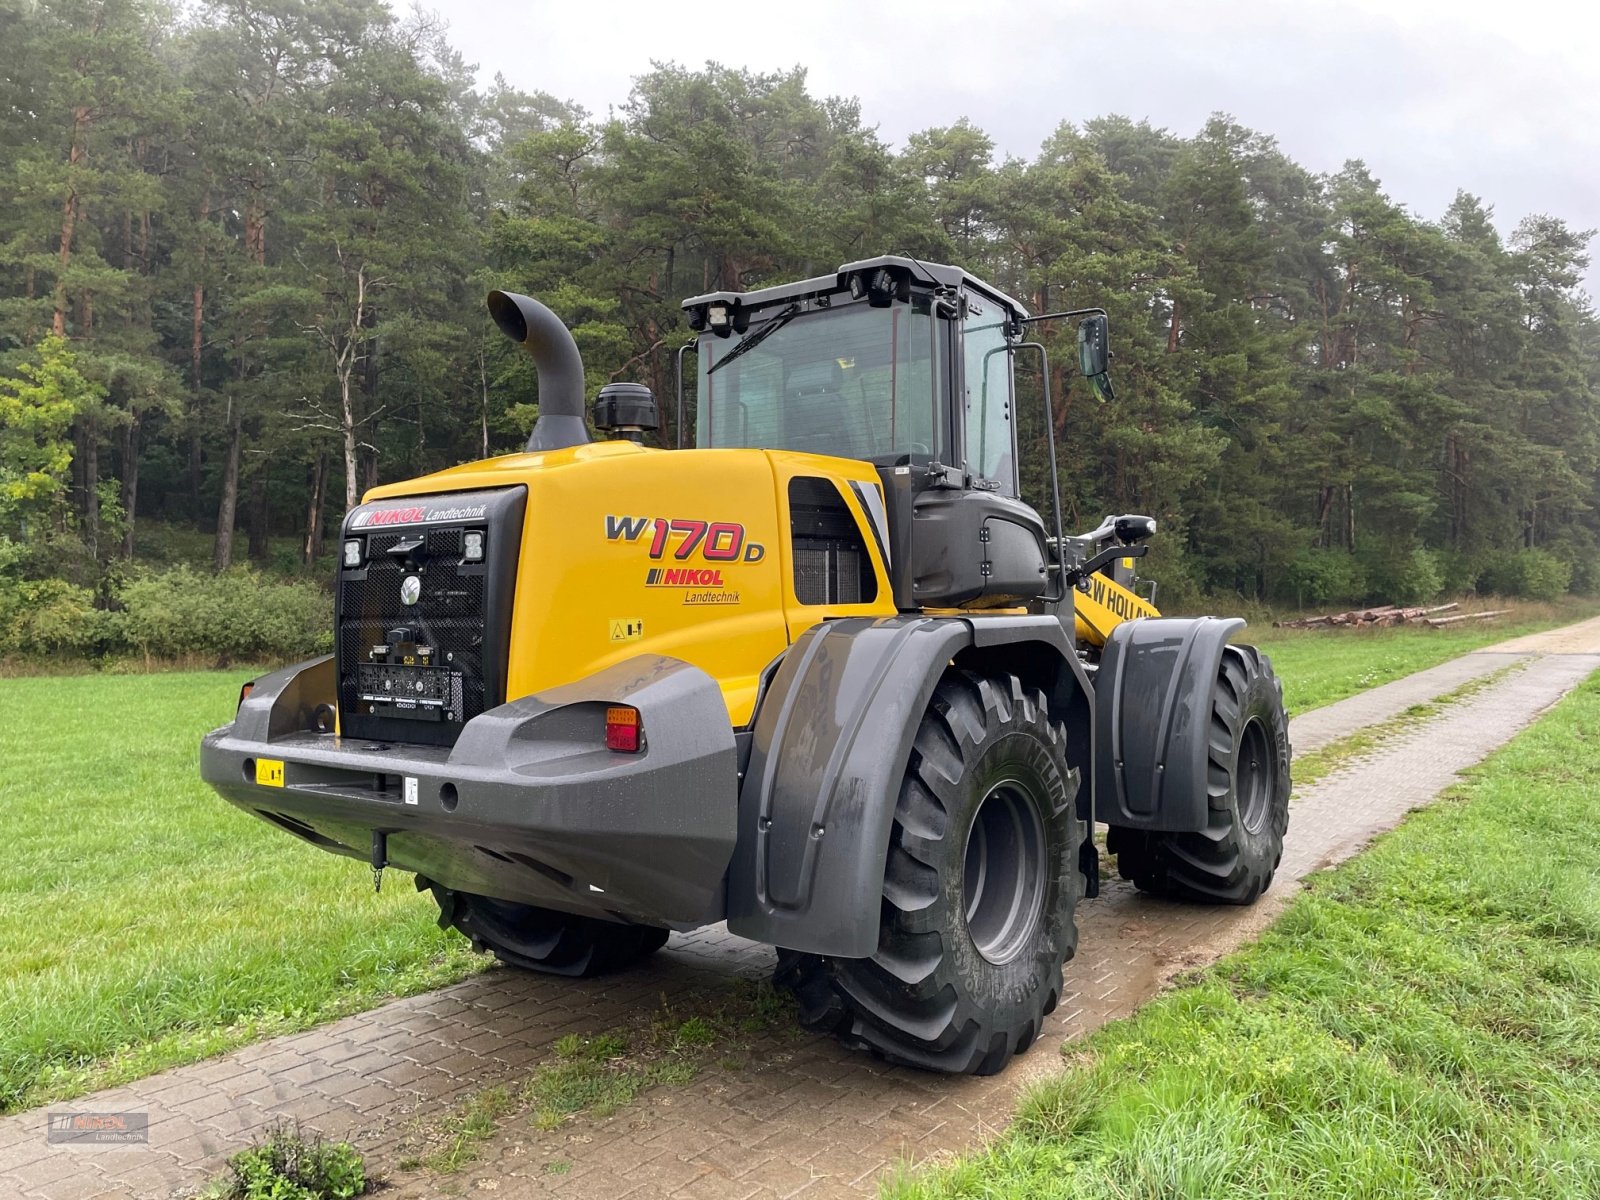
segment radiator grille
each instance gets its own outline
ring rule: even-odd
[[[400,600],[401,583],[409,573],[404,564],[383,553],[387,545],[370,554],[365,577],[344,580],[341,610],[345,617],[341,625],[338,651],[342,708],[350,713],[360,711],[359,666],[384,661],[392,632],[404,630],[411,634],[402,640],[430,649],[429,666],[448,671],[452,678],[451,696],[460,702],[445,710],[443,721],[456,727],[485,710],[483,649],[485,630],[485,576],[460,576],[454,563],[431,562],[416,573],[423,584],[418,603],[406,607]],[[396,538],[372,539],[393,544]],[[418,740],[429,740],[419,732]]]
[[[351,736],[450,745],[466,722],[504,701],[511,605],[520,537],[523,488],[498,492],[459,493],[401,508],[418,523],[367,532],[359,509],[348,519],[347,536],[364,534],[363,566],[339,571],[336,648],[342,728]],[[462,562],[466,526],[482,531],[488,553],[484,562]],[[432,505],[472,514],[461,524],[426,524],[436,511]],[[402,587],[414,576],[420,591],[413,604],[403,602]]]
[[[837,488],[827,479],[799,476],[790,480],[789,490],[792,557],[795,593],[801,603],[811,605],[869,603],[876,599],[878,582],[860,529]]]

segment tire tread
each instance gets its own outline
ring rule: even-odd
[[[1112,826],[1106,849],[1117,857],[1119,874],[1145,892],[1169,898],[1204,903],[1247,905],[1253,903],[1270,885],[1282,855],[1283,836],[1288,826],[1288,736],[1282,701],[1282,685],[1273,672],[1269,658],[1252,646],[1225,646],[1213,696],[1207,764],[1208,824],[1204,830],[1173,833],[1144,831]],[[1274,698],[1271,716],[1273,738],[1282,743],[1285,763],[1281,785],[1269,799],[1274,850],[1266,859],[1248,853],[1233,803],[1233,749],[1253,681],[1265,678]],[[1217,737],[1219,724],[1226,739]],[[1217,776],[1225,781],[1219,792]]]
[[[439,927],[455,929],[467,938],[476,952],[489,953],[510,967],[569,977],[586,977],[609,973],[623,968],[665,946],[670,931],[656,926],[612,922],[529,905],[518,905],[449,889],[418,876],[418,890],[430,890],[440,908]],[[514,915],[522,924],[514,931],[508,928],[507,920]]]
[[[884,880],[879,950],[866,959],[835,959],[780,948],[775,983],[796,995],[802,1025],[899,1064],[949,1073],[993,1074],[1035,1041],[1044,1016],[1057,1006],[1061,989],[1060,965],[1075,955],[1078,930],[1070,912],[1063,923],[1059,960],[1028,1009],[1003,1028],[994,1028],[991,1015],[964,1001],[950,981],[944,933],[938,927],[941,849],[951,833],[949,797],[971,765],[969,758],[997,725],[1043,732],[1064,768],[1064,729],[1049,717],[1044,693],[1026,690],[1015,676],[990,677],[952,669],[942,679],[918,729],[894,813]],[[1084,881],[1075,867],[1070,871],[1071,906],[1083,895]],[[1075,865],[1084,824],[1074,816],[1071,860]],[[1073,772],[1062,769],[1063,783],[1073,789]]]

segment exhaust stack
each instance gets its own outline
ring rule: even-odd
[[[526,446],[528,452],[551,450],[584,444],[590,441],[584,418],[584,371],[578,347],[570,332],[551,309],[529,296],[497,290],[489,292],[486,304],[500,331],[531,354],[537,367],[539,414]]]

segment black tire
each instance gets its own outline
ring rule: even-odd
[[[1250,905],[1269,887],[1281,858],[1289,819],[1290,747],[1281,686],[1267,657],[1251,646],[1225,646],[1212,697],[1208,774],[1208,827],[1201,832],[1150,832],[1111,826],[1106,849],[1117,856],[1119,873],[1145,892],[1174,899],[1213,904]]]
[[[1075,805],[1079,774],[1065,763],[1065,731],[1049,717],[1043,692],[1024,690],[1017,678],[950,670],[942,678],[921,721],[898,797],[883,884],[878,952],[866,959],[835,959],[780,949],[775,982],[796,994],[802,1025],[901,1064],[950,1073],[993,1074],[1030,1045],[1061,995],[1063,963],[1076,951],[1075,905],[1084,891],[1078,853],[1085,831]]]
[[[490,953],[511,967],[571,977],[586,977],[622,969],[662,947],[668,939],[668,930],[651,926],[623,924],[452,890],[419,878],[419,889],[427,887],[440,907],[439,927],[454,928],[467,937],[476,951]]]

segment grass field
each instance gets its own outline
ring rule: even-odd
[[[0,848],[0,1111],[12,1111],[193,1060],[259,1037],[302,1027],[462,977],[482,963],[458,936],[438,930],[432,901],[413,892],[410,875],[393,873],[379,897],[363,864],[303,845],[222,802],[197,779],[197,748],[201,733],[230,719],[241,676],[230,673],[11,679],[0,681],[0,808],[6,832]]]
[[[1592,832],[1600,806],[1600,680],[1592,680],[1439,803],[1415,815],[1365,854],[1316,881],[1261,940],[1124,1020],[1069,1048],[1069,1069],[1027,1093],[1012,1129],[985,1152],[886,1187],[891,1200],[1052,1197],[1130,1200],[1240,1200],[1273,1197],[1337,1200],[1456,1197],[1544,1200],[1600,1196],[1600,841]]]
[[[1374,629],[1293,630],[1272,628],[1269,624],[1252,624],[1240,639],[1260,646],[1271,658],[1277,675],[1284,681],[1286,707],[1294,715],[1408,675],[1488,645],[1600,614],[1600,600],[1568,597],[1556,605],[1516,601],[1473,603],[1477,608],[1510,608],[1510,614],[1497,620],[1436,628],[1414,625]]]

